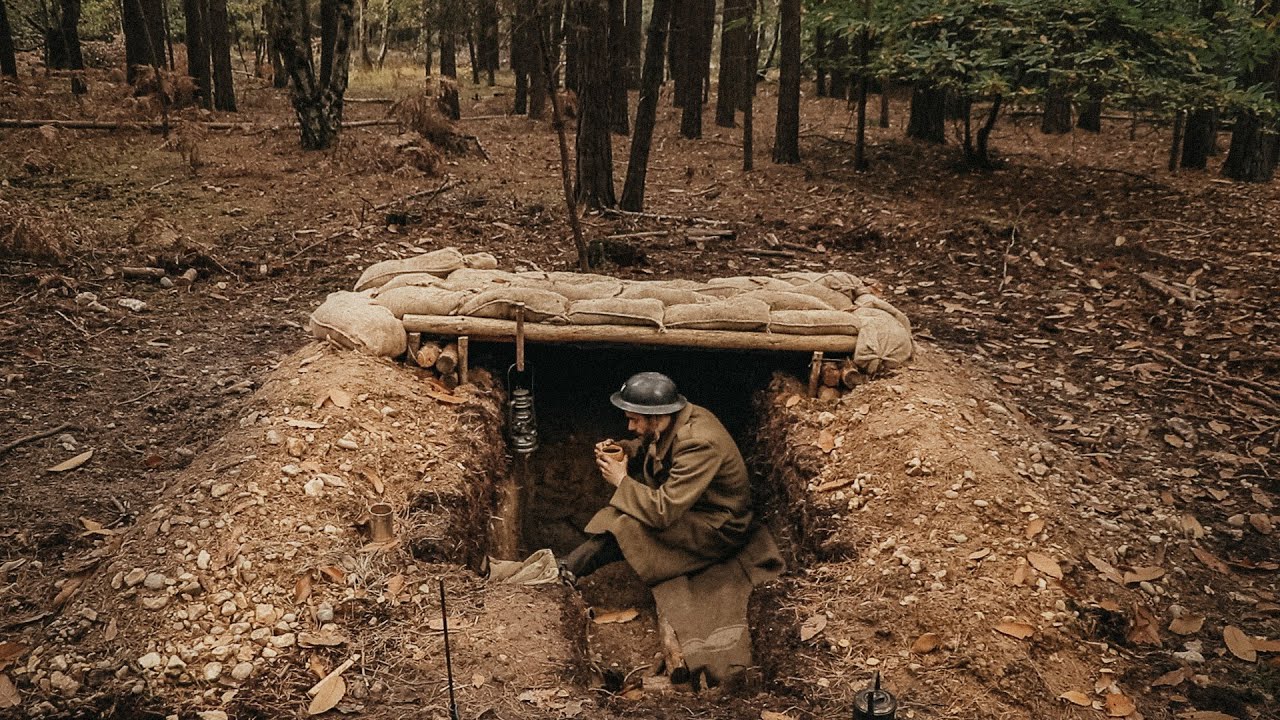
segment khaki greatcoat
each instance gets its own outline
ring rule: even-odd
[[[719,420],[707,409],[689,403],[676,415],[667,431],[648,447],[640,464],[641,476],[638,480],[629,474],[617,487],[608,506],[596,513],[584,530],[590,534],[613,533],[629,564],[645,582],[651,585],[696,571],[731,557],[746,543],[752,518],[750,486],[746,467],[737,445]]]

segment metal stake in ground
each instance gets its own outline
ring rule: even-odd
[[[451,720],[460,720],[458,709],[455,698],[448,627],[445,588],[442,578],[439,584],[445,654]]]

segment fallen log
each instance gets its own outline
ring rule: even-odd
[[[458,365],[458,345],[455,343],[449,343],[443,348],[434,364],[435,369],[443,376],[448,375],[454,372]]]
[[[593,344],[600,343],[733,350],[769,350],[774,351],[852,353],[856,344],[856,335],[792,335],[751,331],[690,330],[611,325],[593,325],[587,326],[526,323],[524,328],[526,339],[532,342]],[[459,316],[441,316],[405,314],[403,323],[407,331],[439,336],[470,336],[472,342],[483,341],[513,342],[515,335],[515,321]]]
[[[859,370],[850,358],[843,361],[840,370],[840,376],[841,384],[846,388],[851,390],[856,388],[866,380],[866,376]]]
[[[441,344],[437,342],[423,341],[421,345],[413,355],[414,361],[418,366],[429,369],[435,367],[436,363],[442,354],[443,348]]]
[[[99,130],[108,131],[131,130],[144,130],[152,132],[165,132],[174,128],[174,123],[152,122],[148,121],[136,122],[123,121],[117,122],[60,120],[54,119],[28,120],[7,118],[0,118],[0,128],[38,128],[47,126],[67,130]],[[207,130],[238,130],[246,132],[258,132],[293,129],[300,127],[297,123],[289,123],[261,126],[250,123],[222,122],[190,122]],[[399,121],[392,119],[377,119],[345,122],[341,124],[343,128],[386,126],[400,125]]]
[[[675,684],[683,683],[689,681],[689,670],[677,637],[675,632],[669,621],[662,614],[660,609],[657,614],[659,638],[668,677]]]

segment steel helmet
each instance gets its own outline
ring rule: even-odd
[[[655,372],[642,372],[629,378],[619,390],[611,395],[610,400],[613,405],[623,410],[644,415],[664,415],[678,412],[687,405],[687,399],[679,393],[673,380],[665,375]]]

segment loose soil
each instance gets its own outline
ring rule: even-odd
[[[1275,534],[1280,416],[1277,406],[1275,185],[1246,186],[1162,169],[1167,129],[1108,125],[1101,135],[1040,136],[1033,122],[1003,121],[992,140],[1004,166],[990,175],[963,172],[953,147],[925,147],[902,139],[905,98],[894,98],[893,128],[872,130],[869,173],[852,172],[848,111],[838,101],[804,100],[803,164],[739,171],[737,132],[707,126],[703,140],[678,140],[675,112],[662,104],[646,208],[663,216],[586,215],[589,236],[664,231],[632,242],[644,254],[604,270],[628,278],[691,277],[835,268],[867,278],[914,320],[922,351],[914,366],[826,403],[802,398],[794,360],[754,358],[739,437],[754,459],[763,510],[787,548],[793,571],[754,596],[753,629],[764,685],[674,697],[615,694],[609,678],[652,662],[643,597],[616,568],[582,589],[489,587],[477,576],[502,459],[499,382],[459,389],[457,406],[421,394],[424,378],[408,368],[310,345],[301,326],[329,290],[346,289],[369,263],[445,245],[494,253],[506,269],[573,270],[552,131],[546,123],[511,117],[462,123],[490,156],[454,155],[428,176],[390,142],[397,128],[352,129],[335,152],[301,153],[293,131],[264,129],[290,118],[286,99],[246,78],[241,119],[263,126],[262,132],[194,133],[172,142],[141,132],[3,131],[0,261],[0,438],[5,442],[67,422],[76,427],[0,454],[0,641],[25,646],[0,671],[15,680],[23,705],[7,713],[135,716],[225,707],[237,716],[299,714],[316,674],[360,652],[344,704],[370,717],[447,716],[435,580],[446,581],[463,717],[758,717],[765,708],[798,717],[839,717],[878,669],[910,717],[1096,717],[1062,695],[1120,714],[1129,698],[1148,719],[1214,711],[1238,718],[1277,718],[1280,673],[1269,644],[1249,663],[1227,626],[1273,643],[1280,637]],[[149,118],[103,75],[84,105],[73,102],[62,78],[27,77],[0,90],[2,116]],[[385,496],[398,508],[403,544],[369,551],[352,523],[372,498]],[[417,84],[417,70],[353,77],[352,96],[404,94]],[[149,264],[199,274],[190,288],[122,277],[121,267]],[[468,116],[502,112],[510,88],[464,87]],[[344,645],[299,650],[301,632],[322,633],[321,602],[331,604]],[[586,609],[640,608],[642,619],[614,628],[589,623]],[[761,86],[757,145],[769,144],[772,85]],[[693,217],[726,223],[731,239],[691,238]],[[233,585],[225,621],[191,616]],[[257,641],[230,643],[235,621],[269,628]],[[233,645],[219,679],[202,680],[213,650]],[[124,582],[132,568],[164,574],[156,590]],[[136,662],[149,651],[185,664],[150,672]],[[61,475],[44,470],[90,448],[89,462]],[[349,118],[379,118],[385,105],[350,104]],[[246,682],[230,679],[242,652],[256,664]],[[793,257],[751,254],[778,239]],[[620,349],[623,366],[661,359]],[[569,402],[601,401],[595,383]],[[305,442],[304,457],[290,456],[287,435]],[[300,488],[321,474],[321,493],[314,498]],[[93,291],[105,312],[74,302]],[[117,305],[122,297],[145,301],[141,313]],[[489,366],[499,376],[510,359],[497,353]]]

